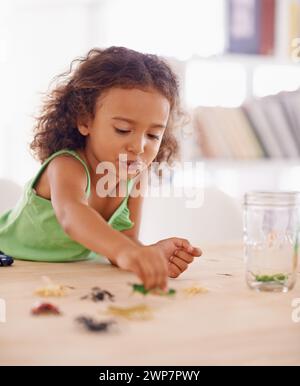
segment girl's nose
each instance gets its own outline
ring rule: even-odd
[[[140,154],[144,152],[145,141],[144,136],[136,136],[135,138],[133,137],[128,144],[127,148],[129,152],[133,152],[135,154]]]

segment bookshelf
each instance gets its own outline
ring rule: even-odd
[[[273,46],[272,55],[266,55],[226,52],[207,57],[202,57],[196,54],[192,55],[188,60],[178,62],[174,68],[178,73],[182,84],[181,95],[186,108],[193,118],[192,122],[181,134],[183,160],[200,160],[205,159],[212,164],[215,157],[222,164],[229,159],[235,164],[249,162],[258,167],[263,163],[270,164],[273,160],[291,166],[290,160],[297,163],[300,158],[300,113],[297,108],[300,104],[300,62],[291,57],[291,39],[300,36],[300,0],[275,1],[271,0],[261,0],[262,3],[275,5]],[[214,82],[214,71],[208,72],[197,79],[200,72],[212,67],[216,68],[215,73],[225,65],[238,65],[246,72],[243,81],[244,91],[239,90],[238,80],[230,87],[230,83]],[[199,128],[195,128],[195,112],[197,108],[202,133],[202,137],[210,137],[210,146],[203,150],[204,141],[199,140]],[[251,134],[252,150],[242,151],[246,145],[246,131]],[[197,75],[197,64],[191,75],[188,74],[189,66],[196,61],[199,65],[199,70]],[[298,31],[292,30],[292,25],[298,17]],[[235,90],[239,95],[234,98],[226,98],[227,95],[234,94]],[[246,117],[247,122],[241,122],[241,113]],[[233,110],[235,117],[229,118]],[[215,142],[219,142],[219,149],[215,146]],[[207,85],[208,81],[212,84],[211,88]],[[242,137],[238,131],[244,131]],[[253,145],[253,136],[257,143]],[[246,123],[249,128],[242,127]],[[229,72],[229,77],[235,75]],[[206,120],[202,117],[209,115]],[[295,8],[298,12],[295,17]],[[220,94],[224,96],[222,101]],[[231,118],[233,123],[229,123]],[[237,109],[239,113],[237,118]]]
[[[199,149],[199,145],[194,121],[181,132],[182,156],[183,161],[203,162],[204,168],[204,186],[214,185],[228,194],[240,200],[245,192],[251,190],[300,190],[300,109],[298,109],[297,120],[294,124],[294,129],[293,133],[287,133],[291,122],[283,124],[283,118],[287,116],[284,110],[279,121],[275,118],[269,125],[269,134],[265,137],[266,142],[277,125],[277,141],[282,150],[282,144],[285,149],[278,154],[270,149],[271,154],[258,154],[247,157],[241,157],[237,154],[218,155],[213,154],[208,158],[203,149]],[[258,69],[264,68],[271,71],[281,67],[288,75],[290,71],[291,82],[284,83],[280,77],[274,76],[274,84],[278,83],[278,92],[288,93],[296,93],[300,96],[300,60],[294,60],[291,55],[291,6],[297,4],[299,8],[298,19],[298,35],[293,36],[300,36],[300,1],[288,0],[276,1],[274,41],[274,50],[272,55],[266,55],[225,52],[208,57],[202,57],[196,54],[192,55],[187,61],[177,64],[177,68],[182,85],[181,94],[187,110],[192,115],[197,107],[215,109],[222,107],[217,103],[213,104],[209,102],[206,106],[192,101],[188,94],[186,73],[190,63],[195,62],[215,65],[228,63],[239,64],[245,71],[246,76],[245,83],[246,92],[241,106],[247,103],[251,104],[254,100],[258,101],[260,107],[264,110],[263,113],[268,115],[268,119],[272,118],[272,110],[268,111],[270,100],[273,104],[274,95],[278,93],[270,92],[268,97],[267,86],[264,92],[263,80],[259,80],[262,84],[259,90],[254,87]],[[291,150],[289,155],[289,146],[294,147],[286,138],[290,135],[290,141],[297,143],[297,150]],[[190,187],[194,184],[191,176],[190,181],[186,182]],[[240,108],[240,106],[225,106],[233,109]],[[261,131],[264,125],[262,124],[256,129]],[[183,184],[180,174],[177,180]],[[273,117],[279,117],[276,111]],[[201,89],[201,84],[195,86]],[[206,92],[213,92],[209,88]],[[222,127],[224,135],[226,130]],[[240,142],[243,147],[243,141]]]

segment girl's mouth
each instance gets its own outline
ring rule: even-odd
[[[143,162],[139,161],[131,161],[127,160],[127,162],[121,162],[120,160],[120,164],[121,164],[125,166],[129,172],[135,172],[139,171],[143,169]]]

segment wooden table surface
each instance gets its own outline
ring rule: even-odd
[[[133,274],[119,270],[103,260],[73,263],[38,263],[15,261],[14,266],[0,268],[0,297],[6,301],[6,323],[0,323],[0,365],[7,365],[139,365],[286,365],[300,365],[300,324],[292,320],[292,300],[300,297],[300,274],[295,288],[288,293],[258,293],[251,290],[245,285],[242,246],[233,243],[222,246],[203,246],[204,254],[180,278],[169,280],[169,286],[178,290],[174,298],[133,294],[128,283],[138,282]],[[128,306],[144,303],[154,308],[153,320],[139,321],[117,320],[116,326],[109,333],[94,333],[87,331],[74,320],[79,315],[89,315],[101,320],[109,318],[104,312],[109,305]],[[58,305],[64,314],[60,316],[31,316],[30,311],[36,300],[44,300],[34,295],[35,288],[42,287],[44,274],[57,283],[75,286],[64,298],[43,298]],[[89,293],[94,285],[115,293],[115,302],[95,302],[80,298]],[[182,290],[195,284],[207,288],[209,292],[189,297]]]

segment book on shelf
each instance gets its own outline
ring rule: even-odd
[[[248,118],[251,123],[253,128],[263,147],[267,156],[274,158],[284,158],[284,153],[280,145],[280,142],[273,130],[263,108],[261,100],[254,99],[244,104],[243,108]]]
[[[294,39],[296,39],[300,38],[300,0],[289,0],[289,40],[288,44],[289,50],[289,54],[292,54],[292,52],[295,48],[293,44]]]
[[[283,154],[285,158],[296,158],[300,156],[300,149],[297,145],[296,139],[294,136],[293,130],[290,128],[288,120],[285,112],[278,96],[271,95],[266,97],[262,98],[261,103],[263,109],[266,115],[269,125],[273,132],[273,134],[280,146]]]
[[[265,154],[263,148],[260,143],[252,129],[248,120],[243,112],[241,108],[228,108],[232,115],[232,124],[234,129],[240,137],[240,142],[243,153],[244,158],[262,158]]]
[[[285,114],[289,125],[290,130],[292,134],[298,149],[300,152],[300,114],[299,110],[300,102],[300,91],[298,92],[280,92],[278,95],[278,99],[281,104]]]
[[[275,20],[276,0],[229,0],[227,3],[228,46],[227,50],[232,53],[251,54],[272,55],[274,51]]]
[[[256,137],[253,133],[246,118],[241,109],[237,108],[211,107],[199,107],[194,110],[193,117],[194,129],[196,133],[196,139],[202,156],[206,158],[232,158],[237,159],[246,158],[258,158],[264,155],[263,149]]]
[[[243,158],[243,148],[241,145],[241,141],[239,136],[239,132],[235,130],[235,129],[231,115],[231,109],[223,107],[216,107],[216,115],[218,116],[220,125],[223,129],[223,135],[225,138],[232,157],[233,158]]]
[[[276,95],[253,99],[246,102],[243,106],[234,108],[216,107],[198,107],[193,110],[193,123],[199,154],[205,158],[227,158],[240,159],[261,158],[265,157],[272,158],[300,158],[300,90],[293,92],[283,92]]]
[[[196,129],[196,140],[200,150],[203,156],[209,158],[214,158],[218,157],[227,158],[231,158],[231,154],[226,142],[224,136],[222,136],[219,124],[217,120],[218,118],[214,112],[214,108],[210,107],[199,107],[194,110],[193,115],[193,124]]]
[[[274,55],[275,28],[275,22],[276,0],[260,0],[260,37],[259,54],[264,55]]]

